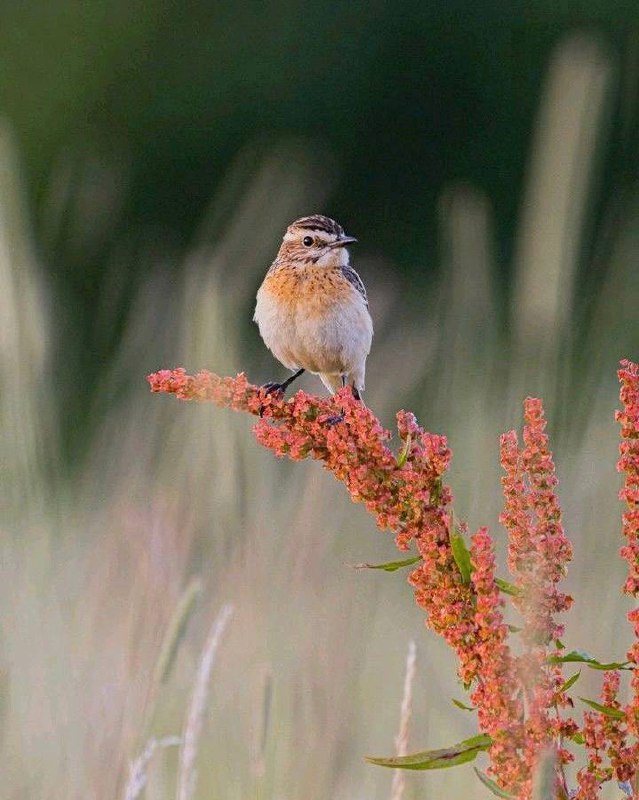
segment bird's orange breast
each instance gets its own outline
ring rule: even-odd
[[[269,348],[284,365],[291,369],[303,368],[318,374],[337,376],[345,374],[356,376],[358,387],[364,385],[364,364],[370,348],[372,325],[365,298],[343,273],[341,266],[329,267],[310,264],[297,265],[277,264],[267,274],[258,292],[255,315],[262,337]]]
[[[303,308],[305,314],[311,317],[320,316],[340,305],[354,299],[356,291],[342,274],[341,268],[332,268],[307,266],[303,267],[281,266],[267,275],[262,287],[271,297],[285,306],[299,310]]]

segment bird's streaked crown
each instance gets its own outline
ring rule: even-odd
[[[344,235],[344,229],[334,220],[323,215],[316,214],[311,216],[303,217],[293,222],[288,228],[289,231],[296,228],[328,233],[336,237],[340,237]]]

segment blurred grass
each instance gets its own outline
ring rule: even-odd
[[[0,141],[0,246],[2,493],[0,581],[3,781],[7,798],[121,798],[131,762],[145,747],[144,737],[179,735],[207,630],[223,602],[236,609],[219,650],[199,755],[198,798],[388,798],[392,776],[364,764],[362,755],[391,754],[400,705],[407,641],[416,637],[419,663],[413,691],[411,748],[437,747],[473,734],[472,717],[453,707],[448,698],[461,696],[452,659],[441,642],[426,633],[403,576],[355,571],[348,564],[395,559],[394,546],[315,464],[276,462],[253,443],[247,418],[148,394],[143,375],[162,366],[209,367],[223,373],[246,369],[255,381],[270,379],[281,371],[264,349],[249,357],[253,295],[285,225],[303,209],[323,207],[335,167],[329,164],[319,173],[314,155],[287,139],[257,166],[254,154],[244,152],[214,200],[180,272],[149,238],[145,275],[124,318],[119,298],[129,290],[115,255],[109,265],[99,322],[108,329],[117,315],[122,331],[114,360],[100,367],[99,402],[90,410],[91,436],[73,473],[65,473],[58,422],[83,375],[58,377],[49,355],[63,325],[38,263],[22,200],[19,147],[4,127]],[[605,127],[612,68],[594,38],[566,40],[550,63],[520,217],[511,307],[506,314],[498,286],[491,199],[470,185],[450,185],[440,201],[441,275],[420,298],[378,256],[354,257],[369,290],[377,334],[369,363],[367,401],[389,427],[398,407],[413,407],[426,427],[449,434],[454,454],[451,478],[458,513],[474,527],[488,523],[501,548],[498,434],[519,424],[523,395],[544,393],[561,480],[560,495],[576,556],[568,582],[576,600],[565,642],[602,658],[620,658],[629,638],[621,595],[620,510],[616,495],[616,361],[621,355],[637,358],[639,207],[636,196],[612,227],[602,283],[584,325],[574,289],[580,275],[574,267]],[[469,767],[426,776],[406,775],[406,797],[486,796]],[[185,588],[197,578],[203,591],[181,639],[172,670],[157,692],[152,678]],[[149,768],[148,799],[175,797],[177,753],[158,749]],[[78,229],[91,225],[91,208],[70,194]],[[583,694],[595,694],[597,676],[582,676]],[[320,391],[315,379],[304,377],[306,388]]]

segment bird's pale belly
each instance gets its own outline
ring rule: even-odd
[[[266,344],[280,362],[292,370],[302,368],[314,373],[348,374],[357,366],[368,352],[372,333],[368,313],[364,302],[350,290],[350,285],[340,289],[340,296],[335,292],[331,298],[304,290],[311,287],[297,287],[298,293],[283,297],[281,292],[272,292],[266,283],[258,293],[255,319]]]

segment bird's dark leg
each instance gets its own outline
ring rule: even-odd
[[[332,425],[336,424],[343,421],[345,416],[344,410],[340,414],[330,417],[326,420],[327,424]],[[353,396],[356,400],[365,405],[360,392],[357,387],[353,384],[351,387]],[[342,387],[346,386],[346,376],[342,375]]]
[[[288,387],[300,376],[305,372],[304,368],[301,368],[282,383],[272,382],[265,383],[262,387],[268,393],[280,391],[285,392]]]
[[[334,415],[330,417],[325,422],[330,425],[334,425],[339,423],[343,421],[345,416],[344,412],[343,410],[340,414]],[[346,375],[342,373],[341,377],[342,389],[346,384]]]

